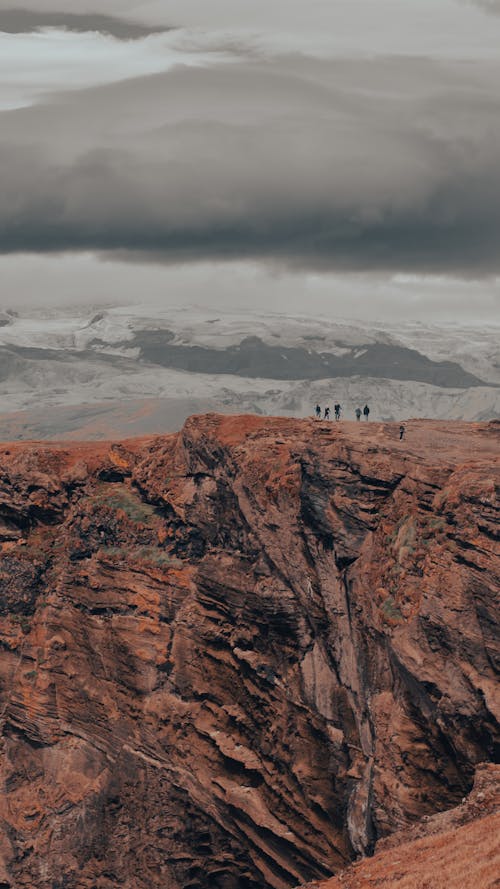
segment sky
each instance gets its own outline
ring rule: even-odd
[[[0,0],[0,308],[150,301],[350,317],[492,322],[500,317],[500,0],[231,0],[104,0],[74,4],[68,0]]]

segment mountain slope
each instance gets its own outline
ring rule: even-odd
[[[392,343],[368,343],[356,348],[343,342],[335,343],[335,352],[295,346],[291,347],[283,343],[277,345],[265,343],[259,336],[247,336],[237,344],[224,349],[178,343],[172,330],[137,331],[132,340],[121,345],[139,349],[140,357],[154,364],[190,372],[239,376],[249,378],[264,378],[278,380],[292,380],[305,379],[318,380],[358,376],[428,383],[446,388],[465,388],[487,385],[484,381],[464,370],[458,363],[449,361],[432,361],[418,351]]]

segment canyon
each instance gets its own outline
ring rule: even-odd
[[[306,419],[208,414],[189,418],[180,432],[113,442],[15,442],[0,444],[0,883],[1,889],[290,889],[301,884],[351,887],[378,885],[361,868],[371,867],[378,880],[394,856],[389,843],[426,844],[437,861],[435,841],[419,834],[422,823],[460,845],[460,830],[475,831],[481,817],[495,818],[490,788],[498,778],[498,644],[500,424],[409,420],[403,442],[394,423],[324,423]]]

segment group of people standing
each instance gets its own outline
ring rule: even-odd
[[[365,420],[369,420],[370,408],[366,403],[364,408],[357,407],[355,411],[356,420],[359,422],[363,413]],[[334,406],[334,412],[335,420],[340,420],[342,410],[342,406],[337,402]],[[322,409],[320,405],[316,403],[315,412],[316,420],[321,420],[322,416]],[[404,440],[406,430],[404,425],[402,423],[399,427],[399,439]],[[325,406],[323,414],[323,420],[330,420],[330,408]]]
[[[359,406],[355,411],[355,415],[358,422],[361,418],[362,413],[367,421],[368,420],[370,412],[369,406],[365,404],[363,411]],[[334,405],[334,415],[336,421],[340,420],[342,409],[341,405],[338,403]],[[316,419],[321,419],[322,411],[321,406],[317,403],[315,410]],[[324,411],[323,420],[330,420],[330,407],[325,407]]]

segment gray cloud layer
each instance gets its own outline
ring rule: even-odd
[[[61,28],[76,32],[85,32],[94,31],[115,37],[121,40],[138,39],[153,33],[159,33],[166,30],[165,26],[158,27],[146,25],[107,15],[89,13],[77,14],[64,11],[57,12],[37,11],[26,9],[0,9],[0,31],[7,33],[31,33],[46,27]]]
[[[0,142],[0,252],[98,251],[130,259],[151,259],[172,262],[211,259],[257,258],[292,267],[319,269],[413,271],[479,276],[500,273],[500,64],[439,63],[416,59],[330,61],[290,55],[272,60],[247,58],[239,63],[205,69],[188,68],[90,90],[37,107],[4,113]]]
[[[470,0],[473,4],[487,12],[495,14],[500,15],[500,0]]]

